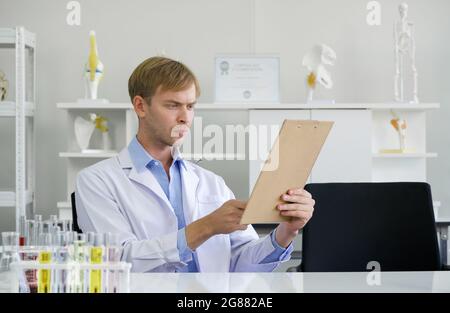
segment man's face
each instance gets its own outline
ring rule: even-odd
[[[194,106],[196,102],[196,89],[194,84],[184,90],[178,91],[161,91],[160,86],[157,90],[155,94],[151,99],[151,105],[144,104],[143,108],[146,113],[142,116],[141,121],[143,128],[147,133],[147,137],[152,138],[156,143],[168,146],[179,145],[188,133],[190,127],[194,116]]]

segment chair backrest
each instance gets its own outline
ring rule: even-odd
[[[441,266],[432,201],[431,189],[427,183],[408,183],[336,183],[310,184],[305,187],[313,196],[316,202],[313,216],[303,231],[302,245],[302,261],[299,270],[307,272],[346,272],[371,270],[375,267],[369,267],[369,262],[374,261],[378,262],[381,271],[427,271],[440,270]]]
[[[81,229],[80,229],[78,224],[77,221],[76,203],[75,200],[75,192],[72,192],[71,195],[71,200],[72,214],[72,218],[73,230],[79,233],[82,233]]]

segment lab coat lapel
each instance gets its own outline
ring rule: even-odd
[[[197,189],[199,181],[199,178],[195,170],[189,163],[185,161],[186,168],[182,167],[181,174],[182,182],[183,206],[186,223],[186,225],[190,224],[193,220],[197,219],[197,215],[198,213],[196,209],[197,205]]]
[[[154,176],[149,170],[145,169],[140,172],[136,169],[131,160],[127,149],[125,149],[120,153],[119,157],[122,168],[130,168],[129,179],[134,181],[148,188],[157,196],[172,210],[173,209],[162,188]]]

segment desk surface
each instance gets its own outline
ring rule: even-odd
[[[387,292],[450,292],[450,271],[443,272],[384,272],[380,273],[366,272],[342,273],[130,273],[130,292],[137,293],[207,293],[211,292],[218,293],[263,293],[332,292],[362,292],[366,293]],[[11,288],[7,273],[0,273],[0,292],[10,292]],[[373,274],[380,274],[380,285],[369,285],[366,280],[375,281]]]
[[[225,293],[230,292],[243,293],[267,293],[326,292],[450,292],[450,271],[443,272],[384,272],[380,273],[364,272],[342,273],[178,273],[162,274],[156,273],[147,273],[143,274],[131,273],[130,292],[155,292],[170,293],[179,292],[184,293],[201,292],[210,292]],[[366,281],[376,282],[374,275],[380,275],[380,285],[369,285]]]

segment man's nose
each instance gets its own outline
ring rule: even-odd
[[[186,107],[183,107],[180,111],[180,112],[178,116],[178,122],[184,124],[186,124],[188,121],[189,113]]]

